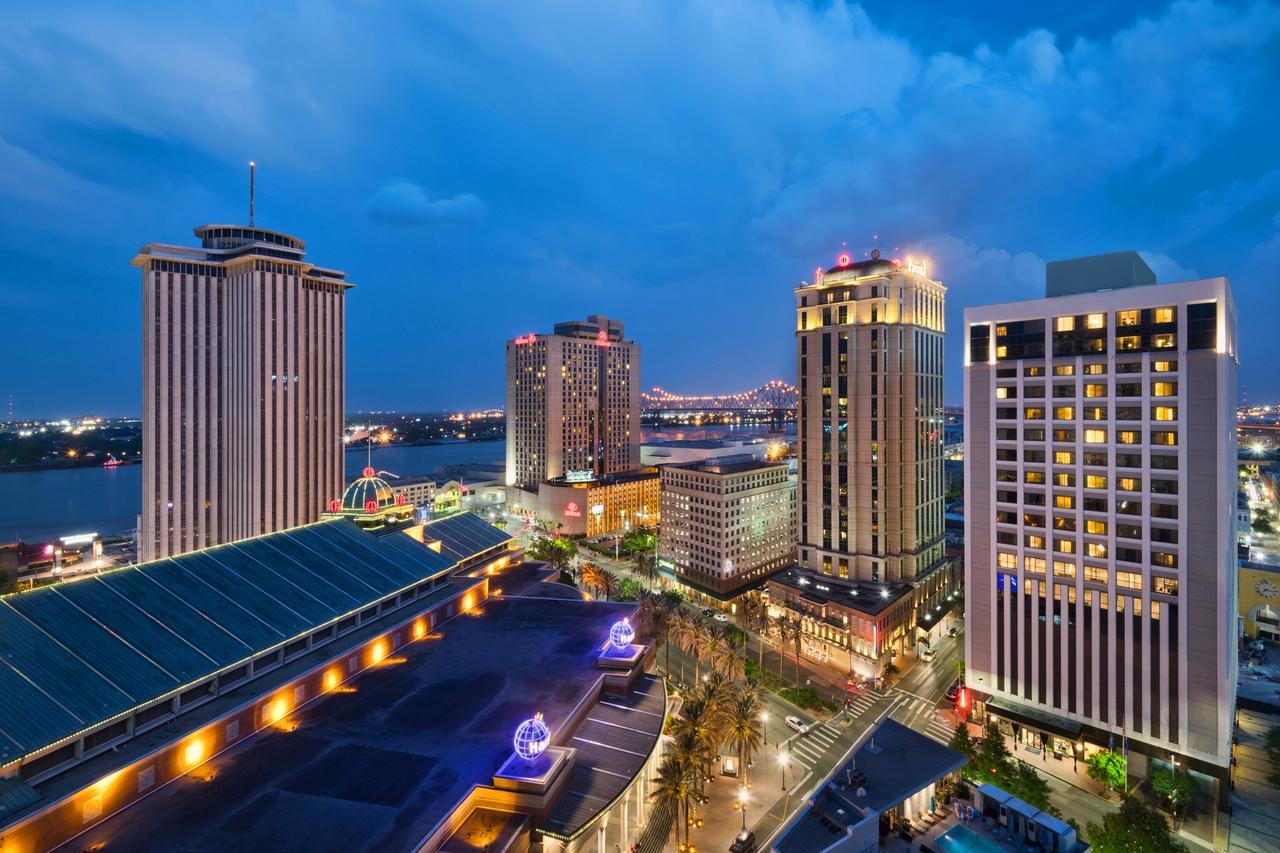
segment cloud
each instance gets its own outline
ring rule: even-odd
[[[1194,269],[1190,269],[1183,266],[1166,254],[1143,250],[1138,253],[1156,275],[1156,282],[1163,283],[1190,281],[1201,278]]]
[[[414,226],[432,223],[453,223],[476,222],[483,218],[485,210],[483,202],[476,196],[470,193],[465,193],[446,198],[431,199],[423,188],[407,180],[394,180],[381,187],[370,200],[367,207],[368,216],[376,222],[400,226]]]

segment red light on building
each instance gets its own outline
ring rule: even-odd
[[[611,346],[611,344],[607,330],[601,328],[596,337],[595,342],[597,346],[607,348]]]
[[[570,517],[574,518],[581,517],[581,512],[578,506],[575,502],[570,502],[565,506],[564,513],[565,517]]]
[[[365,467],[362,472],[362,476],[365,478],[371,478],[375,476],[375,469],[371,467]]]
[[[838,256],[837,265],[841,267],[849,266],[851,262],[851,258],[849,254],[843,253]]]
[[[378,506],[376,500],[370,499],[365,502],[365,511],[368,513],[373,513],[377,511]]]
[[[328,502],[328,511],[332,513],[336,513],[340,511],[341,507],[341,501],[338,499],[333,499]]]
[[[395,496],[395,502],[397,506],[402,506],[407,503],[407,499],[405,493],[397,493]]]
[[[957,707],[963,711],[967,711],[969,704],[969,700],[967,688],[961,688],[957,702]]]
[[[538,338],[533,332],[514,339],[513,344],[517,346],[528,346],[534,344]]]

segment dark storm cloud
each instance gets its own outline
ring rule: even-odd
[[[502,399],[502,339],[589,312],[619,317],[644,348],[644,383],[684,391],[729,391],[793,374],[793,286],[847,242],[858,252],[879,243],[927,255],[947,287],[951,330],[965,304],[1038,295],[1044,260],[1121,248],[1141,249],[1162,278],[1230,274],[1239,299],[1249,395],[1280,394],[1280,381],[1260,367],[1280,355],[1265,326],[1280,265],[1280,188],[1272,146],[1280,121],[1271,104],[1280,75],[1280,12],[1274,5],[1191,2],[1056,13],[985,2],[902,15],[888,7],[754,0],[704,2],[397,4],[367,3],[232,4],[216,17],[155,2],[85,9],[34,3],[0,22],[0,299],[11,312],[13,332],[0,338],[0,362],[12,365],[47,343],[40,320],[63,311],[95,319],[76,326],[76,346],[53,349],[38,376],[22,369],[0,373],[0,393],[13,392],[20,413],[138,409],[138,280],[128,261],[146,240],[190,241],[192,225],[245,218],[245,162],[258,160],[258,222],[302,235],[317,262],[345,268],[359,286],[348,295],[348,392],[352,408],[481,405]],[[950,335],[948,395],[958,396],[959,335]],[[415,358],[379,358],[389,339],[415,342]],[[80,365],[90,356],[112,374],[86,383]]]

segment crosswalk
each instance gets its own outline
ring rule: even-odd
[[[790,775],[794,781],[803,777],[817,765],[841,734],[841,730],[830,723],[822,723],[811,728],[809,732],[803,735],[797,734],[791,737],[785,744],[786,752],[791,770]]]
[[[893,716],[898,719],[915,721],[913,727],[935,740],[944,743],[949,743],[955,732],[955,719],[953,714],[949,713],[945,706],[939,707],[936,701],[902,690],[891,691],[898,703]]]

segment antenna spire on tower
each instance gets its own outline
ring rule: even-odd
[[[249,197],[249,224],[252,228],[254,224],[254,206],[255,184],[255,162],[250,160],[249,165],[250,188]]]

